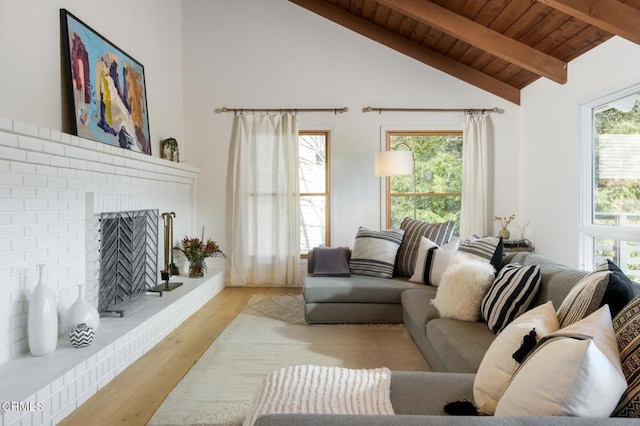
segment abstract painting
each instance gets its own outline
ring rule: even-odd
[[[66,10],[61,8],[60,13],[63,47],[63,55],[65,62],[71,122],[71,130],[75,135],[138,152],[151,155],[150,136],[144,70],[142,65]]]

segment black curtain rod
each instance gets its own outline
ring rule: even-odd
[[[224,107],[215,109],[216,113],[232,112],[237,114],[238,113],[242,114],[243,113],[266,112],[291,112],[295,113],[302,112],[331,112],[335,114],[341,113],[345,113],[349,111],[348,107],[334,108],[266,108],[231,108]]]
[[[502,113],[503,111],[496,107],[492,108],[473,108],[459,109],[437,108],[389,108],[375,107],[367,106],[362,109],[363,112],[376,112],[380,113],[385,112],[471,112],[494,113]]]

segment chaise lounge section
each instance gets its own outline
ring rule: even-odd
[[[309,323],[403,323],[403,310],[401,302],[402,293],[409,289],[424,289],[423,285],[412,283],[403,277],[399,277],[390,279],[359,275],[352,275],[347,277],[337,276],[314,276],[315,260],[315,250],[308,252],[308,274],[305,278],[304,283],[303,295],[305,302],[305,321]],[[351,252],[348,248],[344,251],[346,262],[350,260]]]

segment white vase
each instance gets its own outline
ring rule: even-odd
[[[68,308],[63,317],[62,324],[62,333],[68,336],[70,331],[74,330],[78,325],[83,323],[92,328],[94,332],[98,329],[100,317],[96,308],[88,302],[82,294],[82,285],[79,285],[78,299]]]
[[[58,324],[56,300],[55,295],[49,286],[44,280],[44,264],[38,265],[39,271],[39,280],[37,285],[31,295],[28,308],[28,341],[31,354],[35,356],[42,356],[50,354],[56,350],[58,339]]]

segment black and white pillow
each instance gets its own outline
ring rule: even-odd
[[[399,249],[396,261],[396,272],[398,275],[410,277],[414,274],[421,237],[426,237],[435,243],[439,246],[448,243],[452,236],[455,226],[455,222],[451,221],[440,223],[429,223],[416,220],[407,217],[400,223],[400,229],[405,231],[403,241]]]
[[[518,264],[509,264],[502,268],[482,302],[481,309],[482,316],[493,333],[497,334],[516,318],[528,309],[536,295],[540,286],[541,273],[539,265],[522,266]]]
[[[503,247],[503,239],[496,237],[484,237],[482,238],[473,238],[462,241],[460,244],[458,252],[460,256],[464,256],[468,258],[476,259],[488,262],[494,267],[497,273],[501,268],[504,248]]]
[[[457,251],[459,243],[459,239],[455,239],[447,244],[440,246],[426,237],[421,237],[415,270],[409,281],[431,285],[437,287],[440,283],[441,278],[444,272]]]
[[[621,270],[610,260],[606,260],[577,283],[567,295],[557,312],[561,327],[564,327],[582,319],[606,304],[614,317],[629,302],[639,293],[640,287],[627,278]]]
[[[640,418],[640,297],[636,297],[620,311],[613,321],[613,326],[617,342],[623,372],[629,385],[623,394],[615,410],[613,415],[617,417],[625,417]]]
[[[349,264],[350,269],[352,274],[365,275],[385,278],[389,278],[393,277],[395,259],[399,248],[403,238],[404,230],[398,230],[373,231],[364,227],[360,227],[357,233]]]

